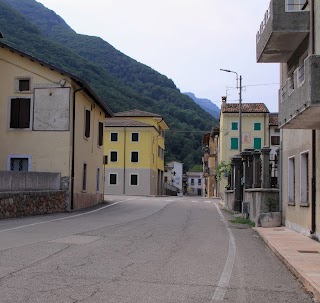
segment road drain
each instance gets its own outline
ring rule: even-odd
[[[306,253],[311,254],[319,254],[319,251],[312,251],[302,250],[298,250],[299,254],[300,253],[308,254]]]

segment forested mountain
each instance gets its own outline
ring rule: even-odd
[[[211,100],[203,98],[197,98],[193,93],[189,92],[185,92],[184,94],[188,96],[192,99],[193,99],[196,104],[197,104],[203,109],[214,117],[214,118],[219,119],[220,114],[220,110],[215,104],[211,102]]]
[[[108,43],[100,38],[78,34],[66,24],[64,20],[53,12],[34,0],[0,0],[0,30],[6,37],[2,40],[7,44],[76,75],[84,79],[106,103],[115,112],[133,109],[139,109],[160,114],[165,118],[171,130],[166,134],[166,161],[177,160],[185,163],[185,168],[198,164],[202,155],[201,142],[202,131],[209,131],[216,122],[213,118],[192,100],[181,93],[172,80],[145,65],[140,63],[117,50]]]

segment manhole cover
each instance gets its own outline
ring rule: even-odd
[[[101,237],[95,236],[85,236],[75,235],[67,237],[58,239],[49,242],[71,244],[87,244],[95,241],[99,239]]]
[[[314,251],[302,250],[298,250],[299,253],[306,253],[315,254],[319,254],[319,251]]]

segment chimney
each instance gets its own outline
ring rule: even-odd
[[[222,96],[222,106],[226,104],[227,100],[227,96]]]

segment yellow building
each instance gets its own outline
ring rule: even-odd
[[[105,168],[105,194],[111,194],[142,195],[158,195],[163,194],[164,153],[165,148],[164,141],[164,132],[168,127],[163,118],[159,115],[138,110],[124,112],[115,114],[115,117],[106,121],[105,125],[104,148],[104,152],[108,159],[108,163]]]
[[[242,103],[242,150],[251,148],[260,149],[264,146],[269,146],[269,109],[262,103]],[[219,163],[223,162],[229,163],[231,157],[240,153],[239,148],[239,103],[228,103],[223,100],[220,115],[220,125],[219,148]],[[220,195],[224,192],[225,188],[228,184],[227,176],[222,176],[219,187]]]
[[[72,210],[90,206],[102,201],[103,183],[103,126],[106,117],[111,117],[113,114],[105,104],[84,81],[66,72],[28,55],[3,43],[0,43],[0,101],[1,105],[0,118],[0,136],[1,140],[0,151],[0,170],[8,170],[42,172],[57,172],[61,174],[62,188],[68,191],[68,208]]]

